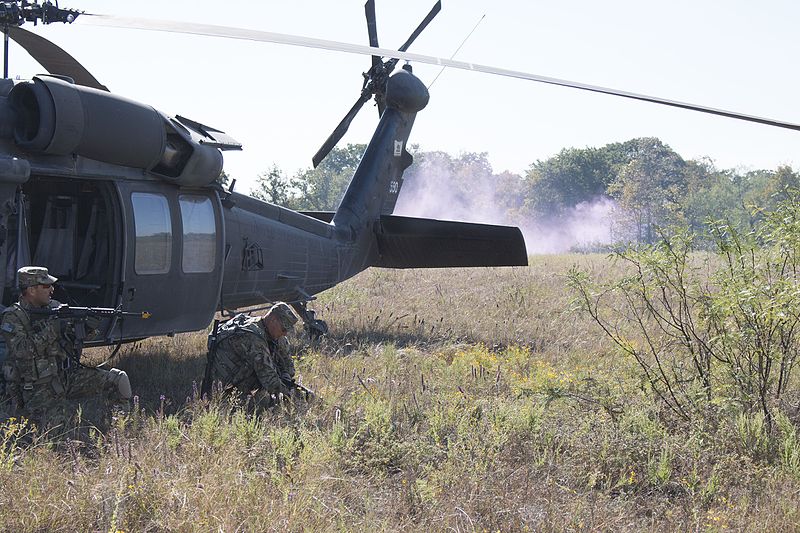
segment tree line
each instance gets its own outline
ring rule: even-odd
[[[439,151],[424,151],[412,145],[413,165],[404,173],[404,182],[396,213],[522,225],[557,225],[574,215],[576,207],[602,201],[610,202],[608,242],[654,243],[658,238],[657,229],[672,226],[686,227],[700,236],[706,235],[707,220],[724,220],[740,231],[749,231],[756,226],[762,210],[767,211],[788,197],[789,191],[800,188],[800,176],[788,165],[772,170],[749,170],[719,169],[708,159],[686,160],[657,138],[648,137],[610,144],[597,148],[566,148],[550,158],[532,163],[524,174],[508,172],[494,173],[486,153],[463,153],[455,155]],[[252,196],[297,210],[335,210],[366,147],[362,144],[350,144],[333,150],[318,168],[302,170],[289,177],[276,165],[259,175]]]

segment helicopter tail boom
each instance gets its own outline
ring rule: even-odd
[[[402,183],[402,173],[414,161],[406,146],[416,114],[427,105],[429,96],[424,84],[409,71],[404,69],[392,76],[387,84],[386,95],[386,107],[379,124],[332,220],[338,236],[345,241],[354,241],[383,214],[389,214],[393,212]]]
[[[342,272],[348,277],[370,266],[403,268],[493,266],[527,265],[527,255],[524,240],[519,228],[415,218],[392,216],[402,184],[402,174],[414,159],[405,147],[417,112],[427,105],[428,91],[420,81],[404,68],[389,79],[386,92],[386,107],[379,124],[337,210],[330,219],[322,213],[308,214],[321,220],[331,220],[336,236],[350,253]]]

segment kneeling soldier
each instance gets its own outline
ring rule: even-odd
[[[241,313],[219,327],[216,337],[209,344],[209,359],[204,388],[206,393],[211,383],[220,384],[226,393],[236,393],[242,397],[252,392],[258,398],[268,400],[279,395],[291,396],[295,389],[294,380],[295,368],[290,354],[286,337],[287,332],[294,328],[298,318],[286,303],[277,303],[263,317],[250,317]]]
[[[21,299],[4,311],[0,328],[5,339],[8,351],[5,371],[11,396],[19,415],[27,417],[42,425],[53,425],[62,423],[72,416],[69,406],[73,402],[101,395],[114,406],[127,409],[131,393],[130,383],[126,373],[115,368],[108,370],[83,366],[70,354],[64,334],[69,328],[56,317],[36,316],[31,311],[38,308],[57,308],[61,303],[51,299],[54,284],[58,279],[49,275],[47,268],[30,266],[21,268],[17,273]],[[98,323],[87,319],[88,336],[95,336]]]

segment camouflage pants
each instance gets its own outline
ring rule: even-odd
[[[110,401],[119,401],[124,399],[119,392],[117,384],[117,374],[108,370],[97,368],[78,367],[70,372],[67,376],[67,383],[66,398],[73,400],[94,396],[100,394],[106,395]]]
[[[218,381],[213,384],[212,394],[219,398],[224,405],[231,409],[244,408],[250,412],[258,413],[275,407],[279,405],[295,407],[306,402],[303,397],[291,389],[285,396],[283,393],[273,394],[262,388],[247,392],[243,392],[232,386],[224,387],[222,383]]]
[[[99,417],[110,407],[127,408],[127,400],[120,395],[117,383],[118,374],[102,369],[82,367],[76,367],[65,374],[61,373],[45,381],[23,386],[21,391],[23,404],[18,413],[42,425],[53,426],[66,424],[74,416],[78,409],[89,410],[93,418]]]

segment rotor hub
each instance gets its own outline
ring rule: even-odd
[[[49,24],[54,22],[71,23],[82,13],[81,11],[59,8],[57,4],[47,1],[40,4],[36,2],[30,2],[26,0],[21,0],[9,1],[7,0],[0,2],[0,25],[7,26],[21,26],[26,22],[33,22],[34,26],[40,22],[44,24]]]

